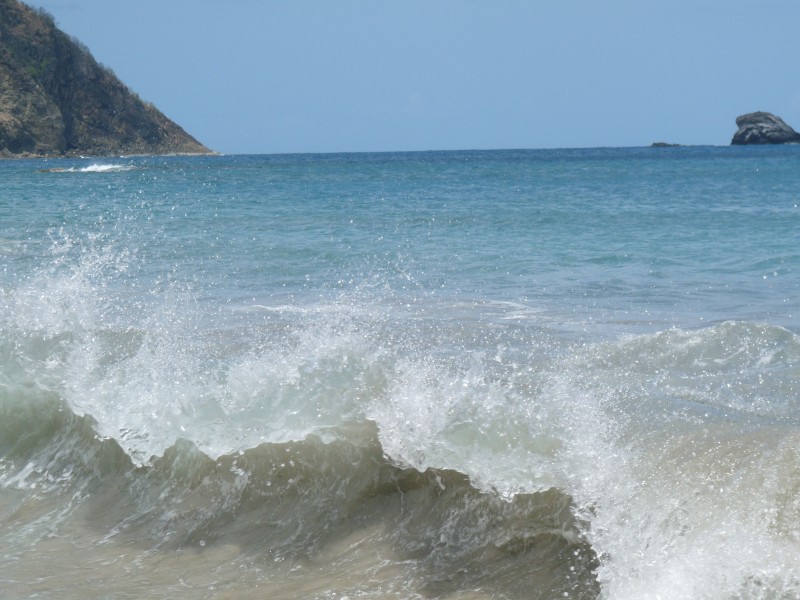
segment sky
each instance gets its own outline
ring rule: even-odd
[[[99,62],[113,70],[122,81],[208,147],[227,154],[268,153],[645,146],[657,141],[685,144],[729,145],[738,115],[759,110],[773,112],[800,131],[800,82],[795,68],[800,52],[800,2],[794,0],[315,0],[26,0],[29,5],[48,10],[62,30],[83,42]]]

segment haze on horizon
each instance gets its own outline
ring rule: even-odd
[[[132,3],[103,0],[27,0],[27,4],[50,11],[60,28],[85,44],[98,61],[109,67],[131,88],[206,145],[223,153],[264,153],[624,146],[645,146],[657,141],[687,144],[727,145],[736,129],[735,116],[758,110],[772,111],[800,131],[800,83],[788,66],[800,53],[796,25],[800,20],[800,3],[793,0],[679,0],[656,4],[631,0],[542,2],[507,0],[493,3],[470,0],[408,0],[400,2],[298,0],[291,2],[248,0],[138,0]]]

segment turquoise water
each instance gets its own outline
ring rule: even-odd
[[[797,485],[800,253],[800,147],[784,146],[441,152],[315,155],[28,160],[0,162],[0,540],[0,588],[9,597],[113,597],[260,598],[779,598],[800,595]]]

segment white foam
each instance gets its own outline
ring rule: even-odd
[[[102,173],[109,172],[126,171],[131,170],[135,167],[129,165],[113,164],[93,164],[86,167],[79,169],[78,168],[79,172],[93,172]]]
[[[642,599],[747,598],[795,597],[800,581],[794,574],[800,570],[797,535],[793,532],[798,513],[792,473],[796,465],[798,437],[789,423],[797,419],[791,389],[769,379],[793,380],[794,365],[800,346],[797,336],[777,327],[727,323],[692,332],[674,330],[591,347],[566,359],[549,392],[554,403],[576,407],[567,412],[565,452],[586,467],[571,472],[570,492],[586,525],[585,534],[602,560],[597,572],[605,597],[616,600]]]
[[[121,172],[133,170],[137,167],[131,165],[127,165],[112,163],[94,163],[85,167],[53,168],[48,170],[49,172],[60,173],[102,173]]]

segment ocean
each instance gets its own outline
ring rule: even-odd
[[[750,146],[30,160],[0,161],[0,598],[226,599],[789,599],[800,593],[800,146]]]

